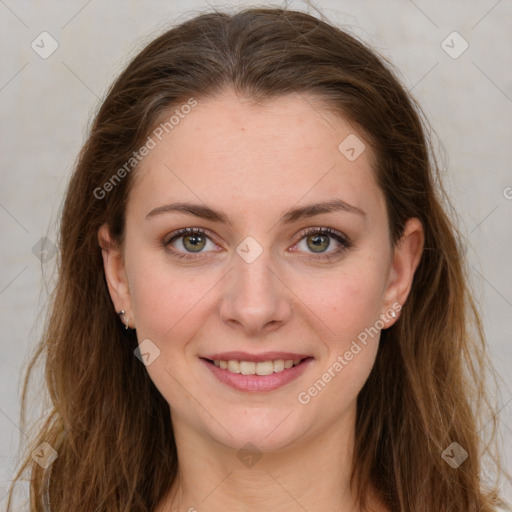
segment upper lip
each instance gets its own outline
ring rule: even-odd
[[[302,354],[287,352],[267,352],[256,354],[238,351],[231,351],[229,352],[217,353],[201,357],[215,361],[215,360],[220,360],[227,361],[232,360],[243,361],[258,362],[280,360],[291,360],[302,359],[313,356]]]

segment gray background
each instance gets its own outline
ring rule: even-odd
[[[19,442],[27,436],[19,427],[20,379],[41,330],[48,292],[54,279],[51,241],[55,241],[56,225],[65,186],[78,151],[82,144],[90,118],[113,78],[138,50],[169,25],[185,20],[211,6],[232,8],[238,5],[278,6],[283,4],[185,1],[98,1],[39,2],[0,0],[1,63],[0,67],[1,157],[0,218],[1,242],[0,293],[1,358],[0,365],[0,501],[4,495],[15,466]],[[512,2],[508,0],[453,1],[397,0],[331,1],[323,0],[315,3],[332,22],[346,27],[393,61],[400,71],[402,80],[422,105],[444,149],[445,157],[441,162],[447,187],[459,216],[460,228],[466,236],[471,278],[482,312],[492,360],[503,378],[499,417],[506,451],[512,453],[512,330],[512,272],[510,268],[512,199],[512,93]],[[43,59],[30,45],[45,30],[59,43],[56,52]],[[47,235],[48,261],[42,262],[34,246]],[[34,395],[33,415],[44,406],[44,396]],[[465,41],[449,35],[456,30],[470,46],[458,57]],[[288,7],[309,10],[304,2],[289,2]],[[512,501],[512,491],[508,486],[503,493]],[[508,469],[512,472],[512,456],[508,453]],[[46,39],[44,52],[50,48],[50,41]]]

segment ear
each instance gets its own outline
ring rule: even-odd
[[[102,252],[105,276],[111,299],[115,308],[116,312],[125,311],[124,318],[121,318],[122,322],[131,323],[130,327],[134,327],[134,322],[129,320],[134,319],[128,282],[126,275],[123,255],[120,247],[113,241],[108,226],[105,224],[98,229],[98,239]]]
[[[412,218],[407,220],[402,237],[397,243],[394,249],[393,259],[384,298],[384,304],[386,308],[385,315],[390,322],[386,321],[385,328],[389,327],[397,320],[401,308],[405,302],[411,290],[414,274],[422,256],[424,244],[424,235],[423,226],[420,220],[416,218]],[[397,315],[394,319],[390,314],[393,310]]]

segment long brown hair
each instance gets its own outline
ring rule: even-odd
[[[45,356],[46,382],[52,406],[14,481],[29,470],[31,511],[44,511],[50,502],[52,512],[152,511],[177,476],[177,458],[168,405],[133,352],[137,346],[136,333],[124,329],[112,305],[105,280],[97,232],[107,222],[116,241],[122,244],[127,200],[136,167],[103,193],[98,192],[144,143],[155,126],[176,107],[191,99],[208,99],[228,88],[259,102],[294,92],[317,96],[330,110],[357,125],[374,151],[374,173],[385,196],[393,245],[399,242],[406,220],[417,216],[424,225],[425,248],[400,319],[383,333],[375,365],[358,398],[352,479],[361,508],[367,507],[367,490],[374,487],[392,512],[494,511],[499,502],[497,486],[484,479],[485,457],[500,470],[499,450],[491,451],[497,439],[497,410],[487,390],[486,370],[493,370],[485,346],[483,328],[470,286],[458,231],[434,155],[431,132],[419,106],[400,84],[390,63],[349,34],[307,13],[271,8],[243,10],[233,14],[214,11],[200,15],[162,34],[143,49],[114,82],[96,115],[70,181],[61,217],[59,271],[43,337],[25,376],[23,399],[36,359]],[[59,455],[45,471],[29,454],[40,442],[48,442]],[[470,455],[457,469],[450,467],[441,454],[454,441]],[[482,430],[485,425],[491,442],[484,443]]]

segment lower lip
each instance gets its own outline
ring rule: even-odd
[[[297,365],[279,372],[264,376],[254,375],[244,375],[240,373],[232,373],[227,370],[219,368],[205,359],[201,358],[201,360],[213,374],[217,379],[238,391],[255,392],[262,392],[275,390],[285,385],[299,377],[314,360],[310,357],[305,359]]]

